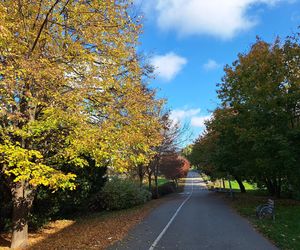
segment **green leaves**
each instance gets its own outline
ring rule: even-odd
[[[282,187],[290,189],[291,185],[295,185],[292,175],[298,172],[300,159],[295,142],[299,129],[300,124],[298,118],[300,110],[299,102],[300,98],[300,87],[299,74],[300,70],[299,53],[299,37],[288,38],[281,44],[278,38],[272,45],[258,39],[247,54],[239,54],[238,59],[230,66],[225,67],[225,75],[219,85],[218,93],[222,106],[215,110],[213,118],[207,125],[207,133],[194,144],[192,155],[198,156],[198,163],[209,164],[213,167],[213,174],[218,172],[224,175],[228,173],[236,177],[250,180],[266,185],[271,193],[279,195]]]

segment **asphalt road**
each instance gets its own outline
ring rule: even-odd
[[[253,229],[253,228],[246,220],[235,213],[222,199],[212,192],[206,190],[205,184],[197,172],[190,171],[186,182],[184,193],[176,195],[170,200],[157,208],[143,221],[134,228],[125,239],[109,248],[110,250],[116,249],[121,250],[125,249],[136,250],[170,249],[191,250],[209,249],[214,250],[232,250],[267,250],[278,249],[267,240]]]

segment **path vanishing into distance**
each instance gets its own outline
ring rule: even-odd
[[[219,197],[214,193],[207,190],[204,182],[198,173],[194,171],[190,171],[185,184],[184,193],[180,194],[174,195],[174,199],[170,199],[152,211],[148,217],[134,228],[124,240],[110,247],[109,249],[129,249],[134,250],[139,249],[143,250],[164,249],[197,250],[201,249],[222,250],[226,249],[253,250],[267,250],[278,249],[251,227],[248,221],[237,214]]]

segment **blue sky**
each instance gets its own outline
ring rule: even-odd
[[[296,31],[300,23],[300,0],[164,0],[136,0],[136,9],[144,14],[144,31],[140,39],[141,43],[139,50],[150,56],[150,61],[156,68],[156,79],[150,81],[149,86],[159,89],[158,96],[168,98],[168,106],[172,111],[172,117],[176,122],[189,123],[194,139],[204,130],[203,121],[209,117],[210,113],[218,104],[216,93],[216,83],[220,82],[223,75],[223,65],[232,63],[240,52],[247,52],[256,39],[256,34],[266,41],[273,42],[277,35],[284,37]]]

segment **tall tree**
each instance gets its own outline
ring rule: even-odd
[[[207,125],[206,133],[195,144],[191,155],[194,161],[210,165],[214,173],[228,173],[236,178],[243,191],[242,180],[246,179],[267,187],[271,195],[279,196],[283,187],[289,189],[294,185],[295,190],[295,176],[299,176],[299,154],[297,141],[299,137],[299,113],[300,85],[299,34],[295,34],[282,42],[278,38],[272,45],[259,39],[252,46],[248,53],[239,54],[237,59],[231,66],[227,65],[224,69],[225,75],[218,87],[218,95],[221,101],[220,107],[215,110],[213,118]]]
[[[162,140],[158,146],[153,149],[155,153],[152,159],[148,165],[146,171],[148,175],[149,187],[150,191],[152,188],[152,177],[154,174],[155,188],[154,196],[158,198],[158,182],[159,168],[160,162],[163,156],[173,154],[177,152],[181,143],[181,138],[184,132],[179,123],[174,123],[174,121],[170,119],[170,112],[160,112],[160,120],[161,128],[159,132],[161,136]]]
[[[0,156],[1,172],[12,192],[14,206],[12,248],[27,246],[27,223],[29,210],[33,200],[36,187],[40,185],[48,186],[53,189],[62,188],[76,188],[72,181],[76,176],[69,172],[61,171],[60,165],[70,163],[74,166],[85,167],[89,162],[81,155],[87,155],[96,161],[97,166],[103,165],[120,169],[124,161],[125,147],[131,136],[143,122],[156,126],[155,121],[149,120],[145,114],[144,100],[154,103],[153,98],[141,85],[142,70],[135,52],[140,26],[137,20],[132,19],[128,13],[130,2],[125,0],[117,1],[103,0],[105,1],[41,0],[32,1],[21,0],[17,1],[0,1],[0,97],[1,101],[0,114]],[[148,144],[143,142],[143,150],[148,151]],[[127,137],[123,138],[124,130],[128,132]],[[130,152],[132,157],[141,157]],[[137,90],[135,97],[132,90]],[[137,124],[136,119],[143,119]]]
[[[279,189],[281,178],[283,177],[282,164],[279,153],[280,147],[280,142],[286,137],[282,133],[285,129],[287,117],[284,117],[286,113],[279,111],[282,107],[282,97],[280,85],[284,80],[284,73],[280,48],[277,41],[273,46],[259,40],[252,47],[250,52],[245,55],[239,55],[239,59],[235,63],[233,68],[229,67],[225,69],[226,75],[220,89],[219,94],[223,101],[224,105],[228,105],[236,111],[243,122],[243,135],[244,143],[253,141],[250,150],[254,156],[251,161],[256,168],[253,167],[254,172],[260,172],[260,176],[266,179],[266,183],[270,183],[270,188]]]

